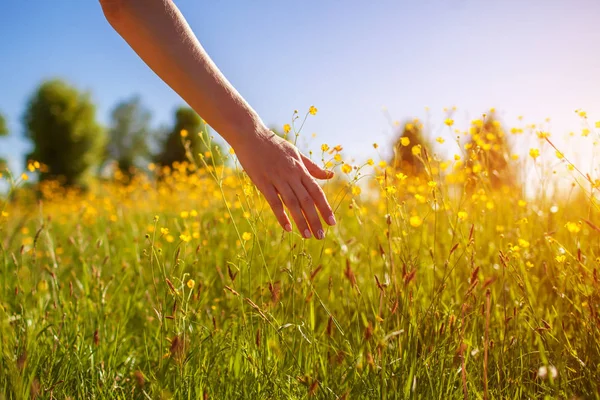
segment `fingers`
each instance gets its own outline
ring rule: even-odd
[[[272,185],[267,185],[262,191],[265,197],[278,221],[285,231],[291,232],[292,228],[291,223],[285,211],[282,203],[275,189]]]
[[[330,206],[322,189],[315,180],[308,176],[306,176],[301,180],[306,190],[309,194],[324,220],[330,225],[332,226],[336,224],[335,216]]]
[[[284,202],[290,211],[293,218],[302,236],[307,239],[312,236],[307,220],[303,213],[302,202],[307,200],[305,199],[301,199],[287,182],[283,181],[277,188]],[[313,205],[313,212],[316,213]]]
[[[300,203],[301,208],[306,220],[308,223],[312,232],[317,239],[323,239],[325,235],[320,219],[315,208],[315,201],[303,185],[301,180],[297,181],[290,185]]]
[[[330,179],[334,176],[333,172],[322,168],[303,154],[300,155],[305,166],[309,172],[312,176],[318,179]]]

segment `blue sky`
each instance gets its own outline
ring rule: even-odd
[[[552,131],[559,136],[580,126],[574,110],[581,107],[600,120],[600,28],[600,2],[593,0],[380,0],[372,1],[336,0],[300,1],[249,0],[175,0],[201,42],[221,70],[270,126],[288,123],[294,109],[305,110],[314,103],[320,112],[307,123],[306,134],[316,133],[315,148],[322,143],[341,144],[348,155],[361,158],[375,155],[370,143],[388,143],[393,131],[381,108],[386,106],[393,120],[425,116],[424,106],[430,106],[434,137],[443,132],[443,107],[458,106],[455,119],[460,126],[494,106],[508,126],[516,123],[516,115],[524,115],[528,122],[540,122],[552,116]],[[0,142],[0,156],[9,156],[13,168],[20,171],[28,143],[22,139],[21,116],[28,98],[43,78],[64,77],[81,89],[90,90],[98,107],[98,119],[104,123],[116,102],[137,93],[154,113],[154,123],[170,123],[173,109],[183,102],[146,66],[104,20],[98,1],[56,0],[6,1],[0,14],[0,110],[7,116],[12,136]]]

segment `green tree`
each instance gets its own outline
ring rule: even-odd
[[[8,135],[8,128],[5,120],[2,114],[0,112],[0,137]]]
[[[223,164],[223,159],[220,155],[220,148],[218,144],[213,142],[210,137],[208,131],[208,127],[197,113],[192,109],[188,107],[181,107],[176,110],[175,117],[175,124],[168,134],[163,144],[163,149],[156,159],[158,163],[165,166],[169,166],[176,162],[180,162],[189,161],[187,157],[183,141],[189,142],[191,154],[199,167],[203,165],[199,158],[199,154],[204,154],[211,149],[206,144],[210,144],[215,156],[214,164],[219,165]]]
[[[4,118],[2,114],[0,112],[0,137],[9,135],[8,134],[8,130],[5,119]],[[1,157],[0,158],[0,173],[5,170],[7,169],[7,163],[5,159]]]
[[[48,169],[40,174],[40,179],[57,179],[67,186],[85,186],[94,168],[98,166],[103,154],[106,137],[105,132],[96,120],[96,110],[88,93],[82,93],[62,80],[50,80],[42,83],[37,89],[30,99],[23,120],[26,136],[33,142],[34,148],[32,152],[27,155],[27,160],[36,160],[46,165]]]
[[[418,176],[425,172],[425,165],[414,152],[413,148],[420,145],[420,154],[422,159],[425,154],[430,154],[431,145],[426,139],[423,134],[423,124],[417,120],[410,120],[404,124],[393,144],[393,153],[388,164],[397,171],[402,172],[408,175]]]
[[[485,116],[485,118],[473,121],[470,129],[471,139],[467,146],[467,191],[472,192],[480,183],[494,190],[498,190],[504,187],[515,188],[519,186],[518,174],[514,163],[510,162],[511,147],[506,134],[500,122],[493,113]]]
[[[151,116],[151,112],[142,105],[141,100],[137,95],[127,100],[121,102],[115,106],[111,113],[111,120],[109,132],[109,139],[106,148],[108,158],[116,161],[119,169],[126,175],[131,175],[136,164],[149,157],[150,153],[148,141],[152,133],[150,125]]]

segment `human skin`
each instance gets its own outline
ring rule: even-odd
[[[224,76],[203,48],[179,10],[171,0],[99,0],[104,14],[108,22],[150,68],[216,130],[234,149],[240,163],[250,178],[265,197],[281,226],[288,232],[292,231],[291,222],[284,208],[285,203],[302,237],[323,239],[325,234],[317,210],[329,225],[336,225],[334,213],[316,179],[329,179],[333,177],[333,172],[323,169],[303,154],[293,145],[270,131],[256,113]]]

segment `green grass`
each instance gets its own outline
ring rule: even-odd
[[[96,188],[90,195],[74,196],[56,192],[37,205],[25,190],[14,202],[1,207],[8,214],[0,218],[0,398],[4,398],[187,399],[375,399],[476,399],[485,397],[498,399],[549,398],[600,399],[599,276],[600,238],[597,200],[574,195],[567,199],[540,197],[518,207],[519,194],[483,189],[474,196],[450,197],[443,181],[434,190],[423,181],[397,183],[398,191],[372,200],[364,194],[354,199],[342,182],[326,186],[326,193],[336,208],[338,225],[328,229],[325,241],[308,240],[283,232],[248,181],[236,172],[217,180],[230,207],[225,206],[218,183],[202,172],[189,178],[175,175],[159,185],[152,182],[138,182],[127,188],[114,183]],[[426,204],[413,199],[411,185],[427,199]],[[410,215],[422,217],[423,225],[411,226]],[[180,234],[198,234],[187,243],[178,239]],[[564,226],[570,220],[580,229],[572,233]],[[195,210],[192,216],[180,216],[183,211]],[[252,234],[250,240],[241,239],[244,232]]]

